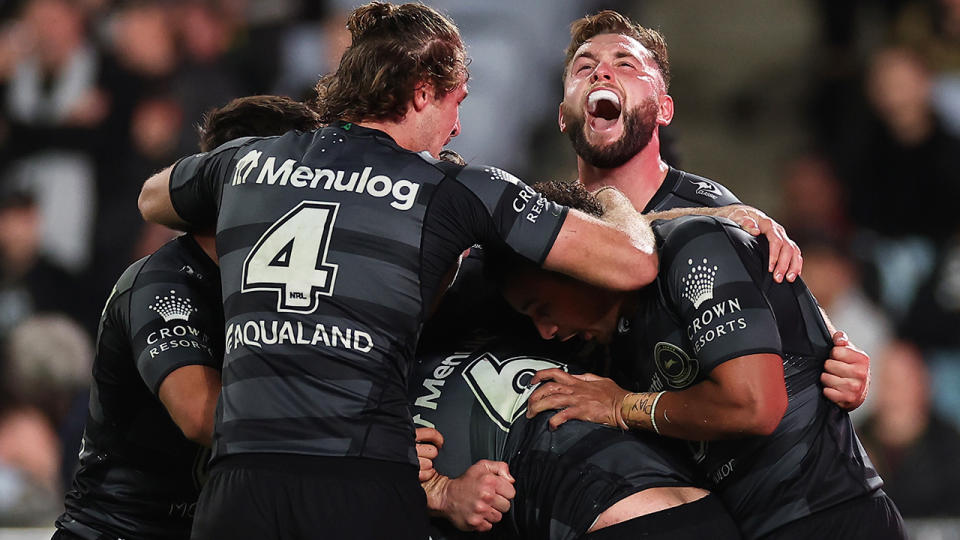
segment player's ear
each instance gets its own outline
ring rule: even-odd
[[[674,105],[672,97],[665,93],[660,99],[658,114],[658,124],[663,125],[669,125],[671,122],[674,115]]]
[[[561,133],[565,133],[566,129],[566,122],[564,116],[564,109],[562,101],[559,106],[558,121],[559,129]]]
[[[430,99],[433,95],[433,87],[427,83],[421,81],[415,86],[413,96],[413,107],[416,112],[423,111],[429,103]]]

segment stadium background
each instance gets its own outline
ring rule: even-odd
[[[805,251],[804,277],[838,326],[871,355],[874,373],[870,401],[855,414],[860,434],[917,539],[960,539],[960,215],[954,208],[960,194],[960,0],[728,0],[721,5],[707,0],[566,1],[554,0],[428,1],[451,15],[460,27],[471,57],[471,93],[462,110],[463,133],[450,145],[470,162],[496,164],[529,180],[576,178],[575,158],[555,126],[563,55],[571,20],[600,8],[614,8],[665,34],[669,47],[677,114],[666,133],[670,163],[721,182],[783,223]],[[333,67],[348,38],[343,29],[344,13],[359,2],[344,0],[136,0],[0,0],[0,451],[0,538],[50,537],[45,528],[61,510],[85,416],[93,332],[110,287],[124,267],[171,237],[164,229],[144,226],[135,207],[140,184],[151,172],[196,149],[195,126],[204,110],[245,94],[274,93],[307,98],[318,75]]]

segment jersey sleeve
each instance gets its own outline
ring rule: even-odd
[[[234,176],[234,170],[240,174],[240,167],[246,163],[243,158],[234,165],[234,159],[241,147],[250,142],[251,138],[241,138],[229,142],[211,151],[185,157],[177,161],[172,168],[170,180],[170,196],[173,206],[179,217],[197,229],[215,226],[223,184]],[[251,150],[251,155],[257,151]]]
[[[457,182],[466,188],[473,196],[457,198],[455,203],[473,207],[458,210],[457,215],[472,216],[487,223],[474,223],[473,229],[481,236],[476,239],[477,243],[501,241],[519,254],[541,265],[552,247],[568,212],[568,208],[550,201],[506,171],[490,166],[465,167],[456,177]]]
[[[208,303],[185,274],[158,271],[152,272],[142,272],[129,297],[129,336],[131,348],[138,372],[149,389],[156,395],[165,377],[178,368],[190,365],[202,365],[221,370],[222,356],[211,346],[213,337],[222,332],[217,315],[220,307]]]
[[[671,221],[661,244],[661,286],[700,363],[702,372],[707,373],[722,362],[741,356],[764,353],[781,354],[781,343],[776,320],[761,286],[755,282],[747,265],[755,258],[759,266],[762,255],[755,238],[734,227],[725,227],[719,220],[705,217],[689,217]],[[743,249],[738,249],[734,242],[744,243]]]

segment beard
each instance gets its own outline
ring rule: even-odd
[[[569,114],[565,116],[571,119],[567,134],[577,155],[592,166],[603,169],[609,169],[621,166],[643,150],[651,141],[657,121],[658,103],[652,98],[644,101],[639,107],[629,111],[621,111],[624,128],[623,133],[619,139],[604,147],[594,146],[587,141],[585,131],[586,120],[585,115]]]

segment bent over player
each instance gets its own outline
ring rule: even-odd
[[[135,263],[122,274],[107,301],[100,321],[89,411],[80,454],[80,467],[65,501],[66,512],[57,520],[55,538],[93,540],[105,538],[188,539],[201,483],[205,479],[223,354],[223,323],[218,270],[212,235],[183,235]],[[319,117],[304,104],[274,96],[255,96],[236,100],[206,115],[201,134],[201,150],[209,150],[239,135],[275,135],[294,129],[315,129]]]
[[[647,434],[632,434],[590,422],[569,422],[557,430],[548,429],[549,412],[528,420],[524,415],[527,398],[533,390],[528,384],[536,371],[547,368],[570,369],[561,360],[569,355],[569,347],[522,337],[508,335],[480,340],[479,344],[461,343],[463,352],[419,355],[408,395],[417,425],[438,429],[443,435],[442,449],[432,463],[440,475],[424,484],[431,507],[462,528],[453,487],[451,477],[476,475],[475,469],[498,465],[477,460],[503,461],[514,481],[498,498],[501,511],[513,492],[517,493],[502,523],[494,530],[497,537],[560,540],[582,538],[609,538],[740,539],[739,531],[719,499],[694,486],[695,471],[677,442]],[[458,535],[448,527],[444,536]]]

